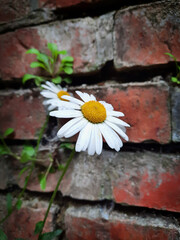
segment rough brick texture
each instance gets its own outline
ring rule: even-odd
[[[20,29],[10,33],[0,35],[0,75],[2,79],[7,80],[14,78],[21,78],[26,73],[36,73],[41,74],[40,70],[36,71],[35,69],[31,70],[29,64],[35,59],[33,55],[25,54],[26,50],[32,47],[37,48],[43,52],[45,52],[47,42],[56,42],[60,50],[64,49],[68,51],[68,53],[74,57],[74,72],[77,73],[95,71],[105,64],[105,62],[113,59],[112,41],[113,13],[110,13],[95,19],[89,17],[82,19],[68,20],[60,22],[54,22],[50,24],[42,25],[36,27]]]
[[[17,139],[33,139],[37,138],[38,131],[42,126],[45,121],[46,116],[44,108],[42,104],[42,99],[39,95],[39,92],[35,91],[27,90],[23,91],[22,89],[17,91],[11,91],[1,92],[0,97],[0,120],[1,132],[5,131],[8,128],[14,128],[15,130],[14,134],[10,137]]]
[[[38,239],[38,235],[34,235],[35,225],[38,222],[43,220],[44,218],[45,213],[48,206],[48,203],[43,201],[39,201],[39,199],[35,198],[32,199],[34,200],[27,201],[23,200],[23,204],[20,210],[18,210],[14,211],[10,217],[5,221],[2,227],[7,236],[9,240],[13,240],[17,238],[36,240]],[[49,232],[54,230],[54,216],[59,208],[55,205],[53,205],[49,213],[43,232]],[[0,219],[1,219],[5,216],[6,202],[5,197],[1,195],[0,197],[1,201],[0,210]]]
[[[180,90],[177,86],[176,89],[175,87],[172,93],[172,140],[175,142],[180,142]]]
[[[101,200],[106,199],[113,200],[118,203],[164,210],[168,210],[178,212],[180,211],[180,189],[179,185],[180,177],[180,155],[172,154],[162,154],[147,152],[139,152],[135,153],[131,152],[121,152],[117,153],[105,150],[104,149],[102,155],[93,157],[89,156],[85,153],[76,154],[61,184],[60,190],[64,196],[69,196],[76,199],[94,200]],[[1,161],[1,169],[5,170],[8,177],[5,185],[5,179],[2,179],[3,175],[0,175],[0,180],[4,182],[1,189],[5,189],[8,185],[17,184],[22,188],[24,185],[25,174],[19,179],[18,173],[22,167],[15,161],[5,159]],[[62,172],[58,172],[49,174],[47,180],[47,184],[45,192],[49,192],[53,191]],[[27,188],[28,190],[41,192],[38,178],[39,172],[37,167],[33,173]],[[61,164],[65,164],[69,155],[59,152],[58,159]],[[48,154],[42,154],[44,163],[47,160]]]
[[[84,89],[82,86],[80,90],[94,94],[98,100],[103,100],[113,105],[114,109],[118,111],[122,111],[126,116],[122,119],[129,123],[131,126],[127,131],[128,136],[130,142],[142,142],[148,140],[153,140],[162,143],[168,143],[171,137],[170,120],[170,116],[168,104],[169,93],[169,89],[165,82],[161,81],[155,83],[151,82],[130,84],[115,84],[111,83],[100,87],[94,86],[89,88],[85,87]]]
[[[0,0],[0,6],[1,4],[0,13],[0,24],[5,23],[20,19],[21,18],[25,16],[29,13],[30,7],[29,1],[25,0]]]
[[[95,86],[87,88],[80,87],[82,91],[91,93],[97,96],[98,100],[103,100],[112,104],[115,110],[121,111],[126,115],[123,119],[131,125],[127,132],[130,142],[141,142],[149,140],[153,140],[162,143],[167,143],[171,140],[170,117],[168,104],[169,90],[165,82],[159,81],[160,82],[153,83],[149,82],[145,84],[144,83],[128,84],[116,84],[112,83],[101,86]],[[34,139],[38,129],[43,125],[45,117],[45,111],[42,104],[42,100],[37,93],[29,91],[4,93],[0,94],[0,98],[1,104],[0,108],[1,114],[0,122],[1,126],[1,131],[9,127],[15,128],[15,134],[14,138],[25,139]],[[70,89],[74,91],[74,87]]]
[[[179,22],[180,16],[180,12],[176,10],[180,8],[180,1],[174,1],[171,2],[167,1],[161,2],[152,4],[132,7],[118,11],[115,18],[114,43],[114,62],[116,69],[120,69],[124,67],[135,66],[148,66],[150,65],[167,63],[170,58],[163,53],[169,52],[176,56],[180,60],[180,26]]]
[[[115,211],[111,212],[104,208],[99,207],[90,207],[86,206],[77,208],[71,207],[67,210],[65,220],[65,224],[67,229],[66,234],[68,240],[115,240],[119,239],[126,240],[145,240],[149,239],[158,240],[176,240],[180,238],[180,229],[178,224],[176,220],[168,217],[155,216],[149,215],[143,216],[140,214],[136,214],[136,216],[129,215],[126,213],[122,213]]]
[[[39,5],[42,7],[47,7],[51,8],[55,9],[53,8],[58,8],[71,7],[76,6],[82,3],[92,4],[93,3],[101,1],[99,0],[72,0],[48,0],[50,1],[43,0],[39,0]]]

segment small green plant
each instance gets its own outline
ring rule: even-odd
[[[64,73],[69,75],[73,73],[73,57],[67,55],[67,51],[63,50],[59,51],[56,44],[52,43],[48,43],[47,46],[50,52],[50,56],[45,54],[34,48],[29,49],[26,53],[29,54],[35,54],[37,61],[31,63],[30,66],[32,68],[41,68],[47,72],[48,77],[44,76],[38,76],[26,73],[21,81],[24,83],[29,80],[34,80],[37,87],[41,87],[41,84],[48,80],[56,84],[60,84],[64,81],[65,83],[70,84],[71,80],[67,77],[63,78],[59,75]],[[22,174],[26,173],[26,175],[23,188],[17,197],[15,204],[13,204],[13,197],[9,192],[6,197],[6,202],[7,214],[4,218],[0,220],[0,225],[12,214],[15,209],[20,210],[22,203],[22,198],[27,186],[33,171],[37,165],[37,162],[41,160],[37,158],[38,151],[41,141],[48,122],[49,117],[48,115],[44,124],[40,130],[37,141],[36,146],[25,144],[20,154],[18,155],[11,150],[6,143],[6,138],[14,132],[14,128],[8,128],[0,137],[0,155],[8,155],[14,158],[19,161],[23,166],[19,173],[19,178]],[[44,220],[37,222],[34,232],[35,235],[38,235],[38,240],[52,240],[58,236],[63,232],[61,229],[46,233],[43,233],[43,229],[51,207],[55,198],[61,182],[66,172],[73,157],[75,152],[74,145],[70,143],[62,143],[59,147],[64,148],[71,150],[71,153],[65,165],[58,163],[57,170],[61,172],[61,174],[54,191],[49,202],[49,205],[45,214]],[[53,167],[54,160],[52,153],[49,153],[49,158],[50,162],[45,172],[41,173],[39,176],[39,181],[41,189],[45,191],[47,179],[49,173],[55,171]],[[0,228],[0,239],[4,240],[8,239],[5,233]],[[21,238],[17,238],[14,240],[26,240]],[[60,55],[65,55],[62,59]]]
[[[49,76],[50,77],[31,75],[33,74],[25,74],[22,80],[23,83],[31,79],[34,79],[36,85],[39,86],[45,81],[47,80],[51,81],[56,84],[60,84],[64,81],[65,83],[70,84],[71,83],[71,79],[67,77],[63,78],[59,75],[63,73],[64,73],[69,75],[73,73],[73,63],[74,59],[72,56],[68,56],[66,50],[59,51],[56,44],[54,43],[48,43],[47,46],[50,52],[50,56],[40,52],[40,51],[34,48],[29,49],[26,53],[29,54],[35,54],[36,56],[37,61],[31,63],[30,66],[32,68],[41,68],[47,72]],[[60,55],[64,55],[63,59]]]
[[[173,55],[169,53],[164,53],[174,60],[176,67],[176,76],[175,77],[171,77],[171,81],[177,84],[180,84],[180,66],[177,61],[177,60]]]

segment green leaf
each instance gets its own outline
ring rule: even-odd
[[[43,63],[37,62],[32,62],[30,65],[31,68],[35,68],[40,67],[44,69],[46,69],[46,68]]]
[[[16,207],[19,211],[22,205],[22,200],[20,199],[19,198],[16,204]]]
[[[60,76],[56,76],[58,77],[52,79],[52,82],[56,84],[58,84],[62,82],[62,78]]]
[[[6,129],[6,130],[3,135],[5,137],[6,137],[14,132],[14,129],[13,128],[10,128]]]
[[[68,56],[64,57],[61,61],[63,62],[61,63],[69,62],[73,62],[74,60],[75,59],[71,56]]]
[[[58,49],[56,44],[54,43],[48,43],[47,46],[48,44],[48,49],[51,51],[53,58],[56,58],[58,54]]]
[[[70,143],[61,143],[60,146],[60,148],[64,148],[72,150],[73,148],[74,150],[74,144]]]
[[[0,240],[8,240],[8,239],[5,233],[0,229]]]
[[[36,76],[31,74],[25,74],[23,77],[22,81],[23,85],[27,80],[34,79],[36,78]]]
[[[52,57],[48,56],[49,60],[50,60],[51,64],[54,64],[54,59]]]
[[[8,213],[9,215],[12,211],[12,196],[9,192],[6,197],[6,205]]]
[[[61,234],[62,234],[63,230],[59,229],[52,232],[44,233],[40,236],[40,238],[38,239],[43,240],[53,240],[53,239]]]
[[[65,62],[63,67],[73,67],[73,63],[69,62]]]
[[[28,176],[26,176],[24,183],[24,185],[27,185],[28,183]]]
[[[29,166],[26,166],[22,169],[21,170],[18,175],[20,176],[25,172],[28,170],[29,170]]]
[[[34,150],[33,146],[29,145],[25,145],[27,146],[24,146],[23,152],[26,152],[26,154],[32,157],[33,155],[34,157],[35,152],[35,148]]]
[[[42,53],[41,53],[37,56],[37,60],[41,61],[42,62],[47,66],[49,65],[49,63],[48,59],[49,59],[47,55]]]
[[[25,163],[32,160],[32,158],[35,154],[35,149],[31,146],[27,146],[29,145],[25,146],[24,147],[22,151],[20,162],[23,163]]]
[[[73,81],[69,78],[65,78],[62,80],[68,84],[71,84],[72,82]]]
[[[0,145],[0,155],[4,155],[9,154],[9,151],[2,145]]]
[[[73,69],[70,67],[66,67],[63,69],[66,74],[72,74],[73,73]]]
[[[46,188],[46,177],[44,174],[41,178],[40,176],[40,186],[42,190],[45,190]]]
[[[35,227],[34,234],[37,234],[41,232],[43,228],[44,224],[44,222],[42,221],[38,221],[40,222],[37,222]]]
[[[41,82],[38,77],[37,79],[36,77],[35,82],[36,86],[38,86],[38,88],[41,84]]]
[[[59,172],[60,171],[64,170],[64,165],[63,164],[59,164],[58,167]]]
[[[67,51],[65,50],[60,50],[62,51],[58,51],[57,53],[62,55],[66,55],[67,53]]]
[[[55,173],[56,171],[54,167],[52,165],[49,171],[49,173]]]
[[[175,60],[173,61],[177,61],[175,57],[171,54],[169,53],[164,53]]]
[[[28,54],[34,54],[39,55],[40,53],[37,49],[33,48],[30,49],[25,52]]]

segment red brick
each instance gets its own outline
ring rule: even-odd
[[[136,206],[145,207],[176,212],[180,212],[180,188],[179,184],[180,178],[180,155],[174,154],[165,154],[146,152],[120,152],[118,153],[110,151],[104,150],[100,156],[89,156],[85,153],[76,154],[60,186],[59,191],[65,196],[69,196],[75,199],[96,201],[100,200],[109,199],[121,204],[127,204],[131,206]],[[24,185],[25,173],[20,179],[18,175],[22,167],[15,161],[8,161],[7,159],[1,162],[1,168],[5,170],[4,176],[8,175],[4,180],[0,175],[1,185],[1,189],[5,189],[8,186],[14,184],[18,185],[22,188]],[[31,191],[43,192],[40,187],[38,179],[39,171],[37,167],[33,172],[29,183],[27,189]],[[61,172],[57,171],[58,172],[49,174],[47,180],[47,186],[44,192],[52,192],[54,189],[61,174]],[[65,164],[70,154],[64,154],[61,150],[58,159],[61,164]],[[46,152],[43,159],[45,161],[48,159]]]
[[[25,16],[29,13],[30,9],[29,1],[23,0],[0,0],[1,7],[0,10],[0,23],[5,23],[20,19],[21,18]]]
[[[154,216],[146,214],[146,216],[136,213],[136,215],[129,214],[113,211],[108,214],[108,211],[100,207],[87,207],[72,207],[67,210],[65,220],[66,232],[66,236],[68,240],[98,240],[102,239],[113,240],[145,240],[149,239],[158,240],[174,240],[179,239],[180,235],[180,229],[178,223],[173,219],[169,217]],[[104,220],[103,214],[106,214],[106,218]]]
[[[166,1],[162,3],[154,3],[147,5],[137,6],[121,10],[116,14],[115,21],[115,34],[114,32],[115,40],[115,48],[114,58],[115,66],[118,70],[124,67],[135,66],[147,66],[157,64],[164,64],[170,61],[170,58],[163,53],[169,52],[173,54],[180,61],[180,36],[179,13],[176,9],[180,8],[180,3],[175,1],[171,3]]]
[[[39,201],[38,199],[34,198],[33,200],[29,201],[24,201],[23,199],[23,204],[20,210],[17,210],[12,213],[9,218],[5,221],[3,225],[3,229],[7,236],[9,240],[19,238],[27,239],[36,240],[38,239],[38,235],[34,235],[35,226],[37,222],[42,221],[44,218],[45,213],[48,206],[48,202]],[[57,210],[57,206],[54,205],[51,209],[48,216],[43,232],[49,232],[54,230],[54,221],[53,223],[54,215]],[[6,207],[6,203],[5,199],[1,196],[1,205],[0,207],[3,212]],[[4,217],[1,213],[0,216]]]
[[[94,94],[98,100],[103,100],[113,105],[115,110],[123,112],[126,116],[122,119],[131,125],[131,127],[127,129],[127,134],[130,142],[142,142],[148,140],[153,140],[164,144],[169,142],[171,138],[170,118],[170,114],[168,105],[169,91],[168,87],[165,82],[161,81],[155,83],[148,82],[144,83],[127,84],[123,85],[117,84],[108,84],[108,83],[103,86],[94,86],[89,88],[85,87],[86,88],[80,87],[82,91]]]
[[[35,56],[31,54],[25,54],[26,50],[33,47],[38,49],[43,52],[47,52],[47,48],[46,46],[49,41],[57,44],[60,50],[64,49],[68,51],[68,54],[74,56],[74,72],[77,73],[90,72],[99,70],[108,60],[112,60],[113,55],[112,44],[113,13],[108,13],[96,19],[88,17],[83,19],[67,20],[59,22],[54,22],[50,24],[46,24],[30,28],[19,29],[13,32],[0,35],[0,77],[4,80],[11,80],[15,78],[22,78],[25,73],[44,74],[38,69],[30,69],[29,64],[35,60]],[[105,45],[109,47],[104,48]]]
[[[141,142],[149,140],[153,140],[164,144],[169,142],[171,137],[170,120],[170,116],[168,104],[169,91],[167,85],[163,82],[156,82],[158,83],[132,84],[134,85],[108,84],[108,83],[103,86],[95,86],[92,88],[81,88],[80,90],[94,94],[99,100],[104,100],[112,104],[115,110],[122,111],[125,115],[123,119],[132,126],[127,131],[127,133],[131,142]],[[45,111],[42,102],[42,98],[39,98],[39,94],[34,94],[30,91],[24,92],[10,92],[6,94],[2,92],[0,95],[0,100],[1,104],[0,108],[2,117],[0,118],[1,130],[2,131],[9,127],[15,128],[15,138],[24,139],[33,139],[38,128],[40,128],[45,118]]]
[[[38,131],[42,126],[45,121],[46,115],[44,107],[42,104],[42,99],[39,95],[39,92],[35,91],[33,92],[30,90],[23,91],[22,89],[18,91],[10,91],[6,93],[1,91],[0,98],[0,121],[1,131],[5,131],[6,129],[11,127],[15,129],[15,133],[10,137],[17,139],[32,139],[37,138]]]
[[[179,87],[174,87],[172,93],[171,97],[172,109],[172,140],[175,142],[180,142],[180,120],[179,122],[180,116],[180,91]]]
[[[27,29],[20,29],[13,32],[8,33],[0,35],[0,76],[2,79],[9,80],[16,78],[21,78],[23,77],[25,73],[35,73],[40,74],[40,70],[32,70],[29,66],[31,62],[35,60],[35,56],[31,54],[27,54],[25,53],[28,49],[33,47],[39,49],[41,44],[41,49],[43,49],[43,40],[41,40],[41,43],[36,29],[31,29],[25,28]]]
[[[82,3],[86,3],[89,4],[94,3],[100,1],[100,0],[73,0],[48,0],[50,1],[43,0],[39,0],[39,4],[41,7],[46,6],[44,7],[54,8],[58,8],[71,7],[76,6]]]

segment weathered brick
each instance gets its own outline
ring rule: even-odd
[[[17,139],[32,139],[37,138],[37,132],[42,126],[45,121],[46,115],[45,110],[42,104],[42,97],[39,96],[39,92],[35,91],[28,90],[22,91],[24,90],[16,90],[18,91],[13,91],[1,92],[0,97],[0,120],[1,132],[5,131],[8,128],[14,128],[15,130],[14,134],[10,137]]]
[[[44,7],[54,8],[52,9],[56,8],[60,8],[71,7],[76,6],[82,3],[85,3],[89,5],[90,4],[101,1],[99,0],[72,0],[52,0],[48,1],[44,0],[39,0],[39,5],[42,7],[46,6]]]
[[[103,100],[113,105],[114,109],[118,111],[122,111],[125,115],[123,119],[132,126],[127,131],[127,133],[131,142],[141,142],[149,140],[153,140],[164,144],[169,142],[171,138],[170,119],[169,106],[168,108],[169,89],[165,82],[160,81],[158,82],[152,82],[128,84],[123,84],[107,83],[100,86],[96,86],[76,88],[70,88],[69,91],[80,90],[93,94],[97,97],[98,100]],[[24,139],[33,139],[38,128],[41,127],[45,118],[45,111],[42,102],[42,98],[39,98],[39,95],[34,94],[30,91],[24,92],[18,92],[3,93],[0,95],[1,107],[0,105],[1,115],[0,121],[1,127],[1,131],[9,127],[15,127],[15,138]]]
[[[75,199],[88,200],[94,201],[106,199],[112,200],[118,203],[164,210],[179,212],[180,210],[180,189],[179,185],[180,177],[180,154],[163,154],[147,152],[120,152],[118,153],[110,151],[104,150],[101,156],[89,156],[85,153],[76,154],[60,186],[60,190],[64,196],[69,196]],[[6,170],[9,179],[1,180],[6,182],[4,188],[13,184],[19,185],[22,189],[24,185],[24,180],[27,174],[23,174],[20,179],[18,173],[22,167],[15,161],[9,161],[5,160],[1,163],[1,167]],[[45,192],[52,192],[54,189],[61,174],[58,170],[57,172],[48,174]],[[29,183],[27,189],[31,191],[37,191],[42,192],[39,184],[38,175],[42,169],[38,170],[37,166],[32,175]],[[61,164],[65,164],[70,154],[64,154],[61,150],[57,159]],[[47,161],[47,155],[44,154],[43,161]]]
[[[127,8],[122,10],[118,11],[115,18],[114,41],[114,62],[116,69],[120,69],[124,67],[137,66],[147,66],[157,64],[163,64],[168,62],[171,59],[163,53],[169,52],[176,56],[177,59],[180,60],[180,12],[176,10],[180,8],[180,1],[161,1],[161,2]]]
[[[122,84],[108,83],[103,86],[94,86],[87,88],[87,86],[81,88],[82,91],[94,94],[98,100],[103,100],[113,105],[115,110],[123,112],[126,115],[123,119],[131,125],[131,127],[127,129],[127,134],[130,142],[142,142],[148,140],[153,140],[162,143],[168,143],[171,138],[170,119],[169,106],[168,108],[169,89],[166,83],[162,81],[156,82],[151,82],[128,84]]]
[[[180,89],[177,87],[173,89],[172,96],[172,140],[175,142],[180,142]]]
[[[32,70],[29,66],[31,62],[35,60],[35,56],[31,54],[27,54],[25,53],[29,48],[33,47],[39,49],[41,48],[43,51],[43,46],[45,46],[45,42],[43,45],[43,39],[41,42],[39,36],[36,29],[27,28],[25,29],[20,29],[13,32],[8,33],[0,35],[0,75],[1,79],[9,80],[12,79],[17,78],[21,78],[23,77],[25,73],[40,74],[41,72],[34,69]]]
[[[149,239],[158,240],[176,240],[180,238],[180,228],[177,220],[172,218],[145,214],[147,215],[138,214],[134,215],[116,211],[108,212],[108,210],[100,207],[84,206],[86,207],[71,207],[67,209],[65,218],[66,234],[67,239],[72,240],[115,240],[119,239],[126,240],[145,240]]]
[[[20,19],[28,14],[30,10],[30,6],[29,1],[23,0],[0,0],[0,6],[1,4],[0,13],[0,24],[5,23]]]
[[[28,201],[23,200],[23,203],[21,209],[13,212],[4,223],[2,227],[7,236],[9,240],[19,238],[35,240],[39,239],[38,238],[38,236],[34,234],[35,227],[36,223],[43,220],[44,218],[45,213],[48,206],[48,203],[43,201],[39,201],[39,199],[35,198]],[[49,232],[54,230],[54,216],[59,208],[55,205],[53,205],[49,213],[43,232]],[[0,210],[0,219],[1,219],[5,216],[6,202],[5,197],[1,196],[0,197],[1,201]]]
[[[29,64],[35,59],[33,55],[25,54],[26,50],[32,47],[34,47],[44,52],[47,44],[47,42],[53,42],[57,44],[60,49],[64,49],[68,51],[68,53],[74,57],[74,72],[76,73],[89,72],[99,70],[108,60],[112,60],[113,56],[112,52],[112,39],[113,17],[114,12],[112,12],[95,19],[89,17],[82,19],[67,20],[59,22],[55,22],[30,28],[19,29],[13,32],[0,35],[0,57],[1,61],[0,66],[0,75],[2,79],[7,80],[15,78],[21,78],[26,73],[41,73],[40,70],[30,69]],[[106,43],[106,48],[101,46]]]

